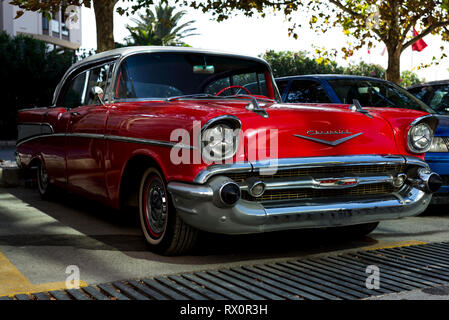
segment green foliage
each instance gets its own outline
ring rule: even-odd
[[[366,76],[378,78],[385,79],[386,70],[381,66],[376,64],[369,64],[362,61],[358,64],[353,64],[344,69],[344,74],[353,75]]]
[[[401,80],[400,85],[406,88],[415,84],[424,83],[426,82],[426,79],[423,78],[421,79],[414,73],[411,71],[403,71],[401,74]]]
[[[293,52],[291,51],[285,51],[277,52],[273,50],[269,50],[261,56],[271,65],[275,77],[310,74],[326,74],[343,73],[343,68],[339,67],[334,61],[320,62],[322,63],[316,61],[319,60],[309,56],[306,51]]]
[[[277,1],[255,0],[248,1],[230,0],[180,0],[176,1],[214,15],[217,21],[228,19],[239,12],[249,17],[256,15],[264,17],[268,11],[282,13],[289,24],[288,33],[298,39],[298,31],[302,24],[307,24],[318,33],[323,33],[333,28],[338,27],[342,28],[343,33],[355,39],[354,43],[346,45],[342,44],[341,51],[348,57],[353,55],[354,51],[366,46],[371,49],[377,41],[383,42],[388,50],[389,67],[386,72],[386,77],[395,83],[400,83],[400,57],[402,52],[418,40],[430,34],[439,36],[442,40],[449,41],[449,0],[327,0],[297,0]],[[298,11],[307,10],[310,16],[309,21],[302,21],[296,16]],[[438,64],[441,59],[446,57],[445,48],[441,46],[441,57],[432,59],[432,64]],[[148,0],[136,0],[136,7],[145,6]],[[415,36],[412,31],[415,26],[420,35]]]
[[[184,46],[185,44],[183,40],[188,37],[194,35],[195,28],[190,27],[195,21],[191,20],[181,24],[180,21],[186,15],[187,11],[179,11],[175,12],[175,7],[169,6],[166,2],[162,1],[153,10],[147,9],[145,14],[139,14],[139,19],[130,19],[137,25],[135,26],[126,25],[126,29],[130,32],[130,37],[126,40],[128,45],[152,45],[175,46]]]
[[[44,42],[24,36],[11,37],[3,31],[0,35],[0,74],[2,85],[1,91],[2,93],[2,107],[0,121],[0,139],[12,139],[16,137],[16,118],[18,109],[37,106],[47,106],[51,105],[54,90],[66,70],[75,60],[75,55],[73,51],[54,51],[48,52],[46,45]]]

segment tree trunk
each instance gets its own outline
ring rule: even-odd
[[[401,81],[400,70],[400,62],[401,50],[396,49],[392,48],[392,49],[388,48],[388,67],[386,73],[386,80],[393,82],[399,85]]]
[[[97,53],[109,50],[114,49],[115,45],[114,43],[113,26],[113,21],[114,7],[118,0],[93,0],[93,4],[94,8],[96,23],[97,45]]]

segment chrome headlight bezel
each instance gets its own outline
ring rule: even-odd
[[[442,153],[449,152],[449,138],[447,137],[434,137],[432,141],[431,146],[428,152],[437,153]]]
[[[241,123],[239,119],[233,116],[223,116],[211,120],[202,128],[200,138],[200,145],[202,157],[206,162],[217,162],[219,163],[234,157],[237,152],[239,145]],[[215,141],[216,145],[210,145]]]
[[[433,132],[432,128],[426,122],[421,122],[411,126],[407,134],[407,143],[409,150],[415,153],[424,153],[430,150],[432,144],[433,136]],[[416,139],[417,136],[420,139]]]

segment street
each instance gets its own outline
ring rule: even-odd
[[[200,239],[200,244],[191,255],[178,257],[164,257],[149,252],[141,236],[137,218],[132,216],[124,216],[113,210],[75,195],[62,193],[57,200],[47,201],[41,200],[36,189],[22,187],[0,189],[0,296],[24,292],[33,292],[62,289],[68,276],[67,267],[75,265],[79,268],[82,285],[89,285],[125,279],[136,279],[180,273],[279,261],[370,249],[384,248],[445,241],[449,241],[449,214],[444,206],[432,207],[420,216],[401,220],[382,222],[376,230],[366,238],[359,240],[346,240],[332,237],[330,233],[323,230],[311,230],[280,232],[255,235],[229,236],[206,234]]]

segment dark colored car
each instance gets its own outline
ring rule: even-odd
[[[418,110],[434,114],[439,113],[403,88],[395,84],[385,80],[375,78],[349,75],[306,75],[277,78],[276,82],[284,102],[291,103],[327,103],[352,104],[355,99],[359,101],[362,107],[386,107]],[[431,169],[440,174],[443,179],[443,185],[433,197],[433,203],[449,203],[449,116],[437,115],[439,122],[431,148],[426,154],[425,158]],[[442,82],[435,82],[435,89],[429,101],[433,101],[435,106],[440,105],[442,101],[449,101],[449,81],[445,81],[446,85]],[[413,93],[418,86],[408,89]]]
[[[449,80],[442,81],[437,81],[420,84],[409,87],[406,89],[416,97],[424,102],[428,105],[439,114],[449,114]]]

